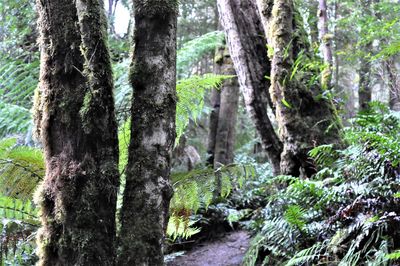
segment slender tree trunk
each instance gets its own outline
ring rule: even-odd
[[[294,62],[299,55],[311,57],[310,48],[305,38],[306,34],[301,24],[300,14],[295,12],[293,2],[289,0],[277,0],[273,1],[267,0],[258,0],[259,10],[264,17],[263,22],[269,24],[264,27],[268,28],[270,44],[274,52],[272,64],[270,93],[276,107],[276,114],[280,135],[284,145],[284,149],[281,158],[281,168],[282,174],[297,176],[301,174],[309,176],[315,173],[315,168],[308,156],[308,151],[317,145],[340,142],[337,120],[332,102],[321,97],[322,90],[318,83],[308,87],[304,84],[309,84],[309,80],[316,74],[311,71],[299,78],[292,71]]]
[[[371,78],[372,80],[371,68],[372,66],[370,61],[369,58],[363,57],[360,62],[359,77],[359,87],[358,91],[359,97],[359,110],[363,110],[367,109],[370,102],[371,102],[372,96],[372,83]],[[368,43],[361,49],[365,52],[371,51],[372,49],[372,43]]]
[[[36,194],[36,201],[40,207],[42,226],[38,234],[39,258],[39,265],[115,265],[115,222],[116,200],[119,184],[118,175],[118,146],[112,89],[113,85],[111,67],[108,51],[106,47],[106,24],[103,14],[104,10],[98,1],[78,1],[60,0],[53,1],[41,0],[36,2],[39,15],[39,26],[41,37],[41,62],[40,81],[35,101],[35,122],[44,147],[46,164],[46,177]]]
[[[308,8],[308,13],[309,11],[307,23],[310,29],[310,35],[312,44],[319,43],[319,37],[318,39],[319,34],[318,21],[319,21],[317,16],[318,12],[318,1],[316,0],[310,0],[310,2]],[[320,1],[322,0],[318,0]]]
[[[328,25],[327,3],[326,0],[319,0],[318,20],[319,36],[321,43],[321,47],[325,65],[326,65],[326,68],[322,74],[322,79],[321,84],[324,89],[328,89],[331,87],[332,73],[333,62],[332,43],[332,36],[329,34]]]
[[[215,152],[218,124],[218,120],[220,111],[221,97],[220,88],[211,90],[211,98],[210,100],[212,109],[210,115],[209,126],[208,143],[207,152],[208,156],[207,160],[207,164],[213,167],[214,166]],[[214,66],[214,74],[221,76],[222,72],[221,60],[217,60],[220,58],[223,58],[224,48],[223,46],[218,47],[215,53]]]
[[[390,109],[396,111],[400,111],[400,80],[396,66],[395,62],[394,62],[393,58],[388,58],[385,62],[386,69],[388,74],[389,90],[389,103]]]
[[[134,41],[135,47],[131,73],[131,82],[134,89],[132,111],[131,136],[128,164],[126,172],[126,184],[121,212],[120,251],[118,265],[164,265],[163,248],[165,231],[168,220],[169,203],[173,193],[169,180],[171,164],[171,155],[175,140],[176,88],[176,35],[178,4],[177,0],[155,0],[149,1],[135,0],[134,4],[136,27]]]
[[[363,110],[367,109],[370,102],[372,98],[372,65],[370,59],[367,55],[372,52],[373,46],[372,42],[368,42],[361,47],[361,51],[365,54],[360,60],[359,79],[359,86],[358,90],[359,98],[359,110]],[[371,8],[372,0],[363,0],[361,2],[362,10],[366,16],[371,16],[372,14]],[[362,29],[360,34],[367,34],[366,30]]]
[[[222,165],[227,165],[234,162],[234,157],[235,131],[239,100],[239,86],[237,78],[233,78],[224,82],[221,87],[220,107],[218,121],[218,125],[216,139],[215,152],[214,167],[218,167]],[[228,48],[225,48],[223,55],[221,67],[221,71],[223,75],[236,75],[233,62],[229,54]]]
[[[221,21],[226,35],[230,53],[233,61],[238,78],[241,90],[244,96],[246,107],[254,122],[258,133],[262,141],[263,147],[267,154],[275,175],[280,173],[280,154],[283,146],[275,132],[267,113],[268,102],[271,102],[267,89],[270,84],[266,77],[269,75],[271,69],[267,54],[266,41],[264,37],[264,33],[257,10],[256,4],[251,0],[217,0]],[[272,102],[269,106],[273,107]]]

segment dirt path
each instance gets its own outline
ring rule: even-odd
[[[250,239],[249,234],[245,231],[238,231],[229,233],[222,238],[211,242],[203,242],[192,250],[177,258],[171,262],[167,263],[168,266],[240,266],[243,258],[249,246]]]

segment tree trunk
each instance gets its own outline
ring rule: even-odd
[[[276,107],[276,114],[281,139],[283,140],[284,148],[281,158],[281,168],[282,174],[297,176],[301,174],[310,176],[316,171],[315,167],[308,157],[308,153],[314,146],[329,143],[336,143],[340,141],[337,118],[334,107],[330,100],[321,97],[323,92],[319,84],[313,84],[309,87],[305,86],[317,74],[310,70],[298,78],[293,71],[294,62],[300,54],[305,57],[300,59],[307,61],[307,57],[311,57],[310,49],[301,21],[300,14],[295,12],[292,0],[274,0],[272,5],[272,0],[258,0],[260,13],[264,16],[263,22],[269,24],[264,26],[269,29],[269,39],[274,52],[272,64],[270,93]]]
[[[362,111],[367,109],[372,99],[372,74],[371,72],[372,64],[368,55],[371,51],[372,53],[373,45],[371,41],[361,46],[361,51],[365,53],[360,60],[359,79],[359,86],[358,90],[359,98],[359,110]],[[372,2],[371,0],[365,0],[361,2],[362,10],[366,16],[372,16],[371,6]],[[360,34],[367,34],[368,29],[362,29]]]
[[[209,127],[208,142],[207,153],[208,157],[207,160],[207,164],[214,167],[215,151],[216,142],[218,125],[218,120],[220,111],[221,97],[220,88],[211,90],[211,105],[212,109],[210,114]],[[215,55],[214,70],[214,74],[221,75],[221,61],[217,58],[223,58],[224,48],[223,46],[217,48]]]
[[[360,62],[359,77],[359,86],[358,90],[359,98],[359,110],[366,110],[368,107],[372,99],[372,92],[371,69],[372,65],[369,59],[365,56],[363,57],[362,57]],[[365,52],[371,51],[372,49],[372,43],[368,43],[361,49]]]
[[[327,5],[326,0],[319,0],[318,21],[319,35],[323,57],[326,68],[322,74],[321,86],[325,89],[331,88],[332,72],[333,63],[332,42],[331,43],[332,37],[329,33],[328,26],[328,22]]]
[[[267,107],[270,98],[267,89],[270,84],[266,77],[270,72],[270,64],[268,60],[266,45],[266,41],[264,37],[264,33],[257,10],[256,4],[251,0],[217,0],[221,21],[226,35],[230,53],[233,61],[238,78],[241,90],[244,96],[246,107],[256,126],[256,128],[273,169],[274,174],[280,174],[280,154],[282,149],[282,145],[276,133],[268,116]]]
[[[397,70],[396,65],[393,59],[394,58],[389,58],[385,61],[386,69],[388,74],[389,90],[389,103],[390,109],[396,111],[400,111],[400,79]]]
[[[178,1],[174,0],[165,0],[149,1],[135,0],[134,4],[136,27],[134,41],[135,47],[131,73],[131,82],[134,89],[132,111],[131,136],[128,164],[126,172],[126,184],[121,212],[120,251],[118,265],[164,265],[163,245],[168,216],[169,204],[173,191],[169,181],[171,164],[171,155],[175,140],[176,88],[176,34]]]
[[[37,1],[39,16],[38,24],[41,35],[41,61],[40,82],[35,101],[35,120],[44,148],[46,164],[46,176],[35,197],[41,211],[42,227],[38,233],[39,255],[39,265],[115,265],[115,221],[116,201],[119,183],[117,126],[114,113],[112,72],[108,51],[106,47],[106,24],[103,14],[104,10],[98,1],[78,1],[58,0],[56,1]]]
[[[222,165],[227,165],[233,163],[234,158],[235,131],[239,100],[239,86],[237,78],[233,78],[224,82],[221,87],[220,107],[218,121],[218,125],[216,139],[215,152],[214,167],[219,167]],[[236,74],[233,63],[227,48],[226,48],[222,58],[221,71],[223,75],[231,75],[235,76]]]

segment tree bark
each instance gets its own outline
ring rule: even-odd
[[[211,98],[210,100],[212,109],[210,115],[209,124],[209,128],[207,153],[208,157],[207,160],[207,164],[214,167],[215,151],[217,133],[218,125],[218,120],[220,111],[221,97],[220,88],[211,90]],[[224,47],[222,46],[217,48],[215,55],[214,70],[214,74],[221,75],[221,70],[222,68],[220,62],[217,58],[223,58]]]
[[[227,165],[233,163],[234,158],[235,131],[239,100],[239,86],[237,77],[224,81],[221,87],[220,106],[216,139],[215,152],[214,167],[219,167],[222,165]],[[236,74],[233,63],[227,48],[225,48],[221,64],[221,71],[223,75],[230,75],[235,76]]]
[[[256,4],[251,0],[217,0],[221,21],[227,38],[230,54],[234,63],[240,86],[241,91],[244,96],[246,107],[256,126],[256,129],[262,141],[263,147],[267,154],[275,175],[280,173],[280,154],[282,150],[282,145],[274,130],[273,126],[268,116],[267,108],[269,102],[272,109],[274,108],[270,100],[267,88],[270,84],[266,77],[270,72],[270,65],[267,54],[265,35],[261,23],[257,10]]]
[[[388,74],[389,90],[389,103],[390,109],[396,111],[400,111],[400,80],[396,66],[395,62],[394,62],[393,58],[389,58],[385,61],[386,69]]]
[[[359,77],[359,86],[358,90],[359,98],[359,110],[362,111],[367,109],[372,98],[372,75],[371,71],[372,65],[370,60],[367,55],[372,51],[373,47],[372,42],[368,42],[361,46],[361,50],[365,55],[361,58],[360,62]],[[371,16],[372,14],[371,8],[372,0],[365,0],[361,1],[362,9],[366,16]],[[362,29],[360,34],[367,34],[366,30]]]
[[[77,1],[63,0],[51,1],[41,0],[36,2],[39,15],[38,25],[40,30],[41,62],[40,81],[35,101],[35,123],[44,148],[46,164],[46,176],[35,196],[37,204],[40,206],[42,227],[38,232],[39,258],[39,265],[115,265],[115,220],[116,202],[119,183],[117,126],[114,113],[113,86],[110,58],[106,46],[106,22],[103,15],[103,7],[96,1]]]
[[[310,49],[303,26],[301,24],[300,14],[295,12],[293,2],[289,0],[258,0],[259,10],[263,18],[264,26],[268,30],[270,43],[274,52],[272,63],[270,94],[276,107],[276,115],[281,139],[283,140],[284,147],[281,157],[281,174],[296,176],[302,175],[311,176],[316,170],[308,155],[309,150],[317,145],[340,142],[339,127],[334,107],[331,101],[322,97],[323,90],[319,84],[313,84],[309,87],[305,85],[317,74],[310,70],[306,70],[299,78],[293,71],[294,62],[300,54],[307,57],[311,57]]]
[[[178,0],[153,0],[147,1],[135,0],[134,4],[136,27],[134,40],[135,46],[134,54],[130,77],[134,89],[132,111],[131,136],[128,164],[126,172],[126,184],[121,212],[120,251],[118,265],[164,265],[163,245],[166,226],[168,222],[169,203],[173,193],[169,180],[171,164],[171,155],[175,140],[176,88],[176,36]]]
[[[319,36],[321,44],[321,48],[325,65],[326,65],[326,69],[323,71],[322,76],[321,84],[324,89],[328,89],[331,88],[332,76],[333,59],[332,44],[332,36],[329,34],[328,25],[327,3],[326,0],[319,0],[318,21]]]

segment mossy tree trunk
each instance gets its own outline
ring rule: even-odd
[[[269,35],[270,45],[273,50],[270,93],[276,108],[276,116],[279,127],[280,136],[283,141],[284,147],[281,157],[281,168],[282,174],[297,176],[302,175],[311,176],[316,171],[315,167],[308,157],[308,153],[314,146],[329,143],[340,143],[339,125],[333,104],[330,100],[322,97],[323,90],[318,82],[307,86],[316,74],[312,69],[307,70],[299,77],[295,71],[294,63],[298,56],[303,56],[302,61],[312,57],[307,39],[301,20],[301,16],[295,10],[292,0],[259,0],[258,3],[260,12],[263,18],[264,26]]]
[[[369,55],[373,49],[373,44],[370,40],[362,44],[360,48],[363,54],[360,61],[360,66],[358,74],[359,74],[359,86],[358,90],[359,102],[359,110],[366,110],[368,107],[372,99],[372,63]],[[364,0],[360,1],[362,12],[368,17],[373,15],[371,8],[372,0]],[[362,26],[360,34],[363,35],[368,35],[368,26]]]
[[[326,68],[322,74],[321,86],[325,89],[329,89],[331,88],[333,65],[332,39],[334,37],[329,33],[328,24],[328,8],[326,0],[319,0],[318,17],[318,22],[319,36],[321,44],[321,48],[325,65]]]
[[[121,214],[120,248],[119,253],[118,265],[164,265],[163,248],[165,232],[168,221],[169,204],[173,191],[169,181],[171,164],[171,155],[175,140],[176,88],[176,35],[178,0],[153,0],[147,1],[135,0],[134,4],[136,27],[134,39],[134,53],[130,76],[132,85],[134,89],[132,111],[131,138],[128,163],[126,173],[126,183]]]
[[[212,92],[212,102],[213,108],[210,117],[210,126],[208,150],[209,158],[209,163],[216,168],[233,163],[234,158],[235,131],[239,100],[239,85],[236,77],[223,82],[220,87]],[[235,69],[227,47],[221,46],[217,53],[215,60],[216,67],[214,68],[217,70],[216,74],[236,76]]]
[[[239,100],[239,87],[238,80],[237,77],[224,81],[221,87],[220,106],[217,129],[215,150],[214,167],[219,167],[222,165],[227,165],[233,163],[234,159],[235,131]],[[227,47],[225,47],[222,58],[220,58],[221,62],[216,62],[221,64],[221,73],[224,75],[230,75],[235,76],[236,74],[233,62]]]
[[[37,7],[39,14],[38,26],[40,30],[41,63],[40,82],[35,101],[35,120],[39,137],[44,145],[46,165],[46,175],[44,180],[36,194],[36,202],[40,205],[42,226],[38,233],[39,265],[115,265],[115,221],[116,201],[119,183],[117,126],[114,113],[112,72],[106,42],[106,22],[103,16],[103,7],[98,1],[38,0]]]
[[[252,0],[217,0],[221,20],[226,36],[230,54],[234,63],[240,86],[241,91],[244,96],[246,107],[254,122],[258,133],[273,169],[274,174],[280,174],[280,154],[282,150],[282,145],[268,116],[268,104],[273,110],[274,108],[267,89],[270,83],[266,77],[269,75],[271,69],[267,54],[266,43],[264,33],[258,13],[256,3]]]
[[[210,102],[211,104],[211,110],[209,120],[209,130],[208,134],[207,153],[208,158],[207,159],[207,165],[214,167],[215,151],[216,141],[218,125],[218,120],[220,111],[221,99],[221,95],[220,88],[214,88],[211,92]],[[221,70],[222,68],[220,63],[218,63],[216,59],[223,56],[224,47],[220,45],[217,49],[215,53],[215,59],[213,72],[217,75],[222,75]]]

